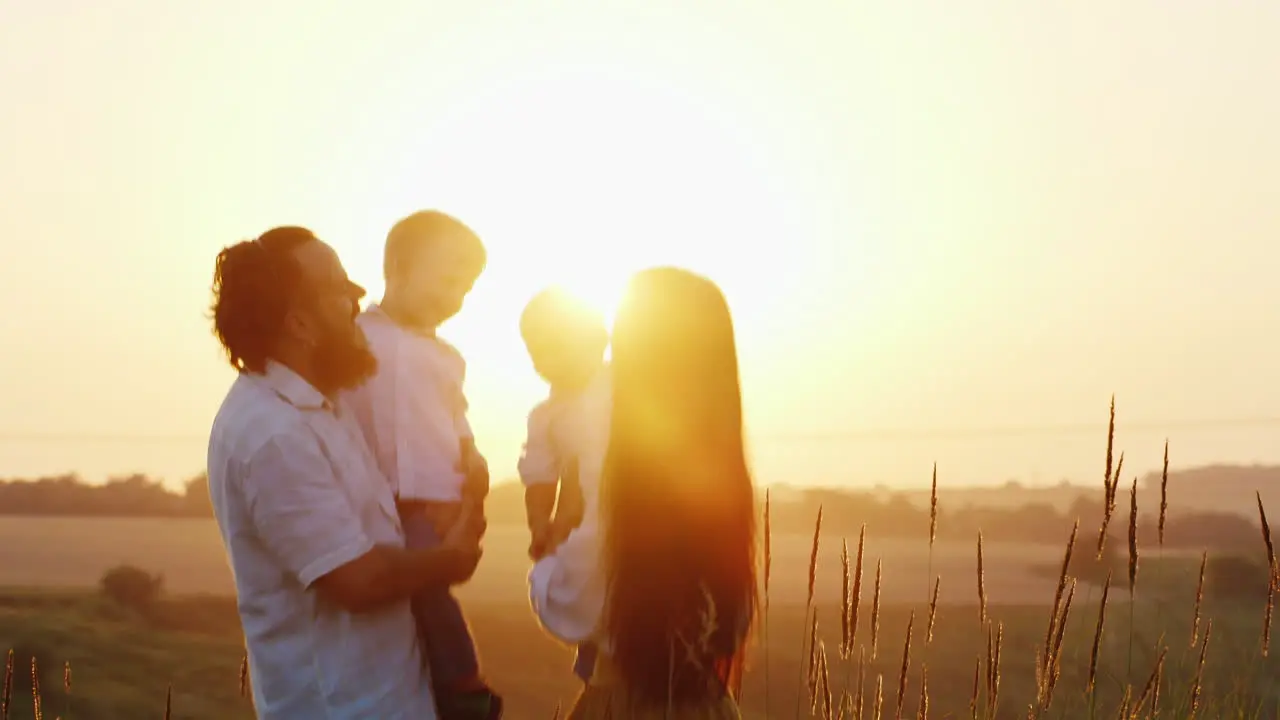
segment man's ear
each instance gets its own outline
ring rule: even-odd
[[[285,315],[283,331],[286,336],[307,344],[313,343],[316,336],[312,322],[295,308],[291,308]]]

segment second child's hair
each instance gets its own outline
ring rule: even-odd
[[[478,235],[459,219],[440,211],[427,210],[413,213],[397,222],[388,233],[384,251],[384,279],[390,279],[398,269],[411,264],[424,248],[447,237],[457,238],[465,243],[474,274],[479,277],[487,263],[487,252]]]
[[[736,689],[742,668],[744,648],[757,608],[754,490],[744,448],[738,365],[732,321],[724,296],[710,280],[676,268],[657,268],[636,275],[617,317],[613,333],[613,404],[610,439],[603,470],[601,504],[608,589],[603,628],[612,646],[611,657],[627,686],[650,707],[701,702]]]
[[[539,291],[526,305],[520,317],[520,330],[522,338],[527,342],[547,340],[549,335],[566,332],[576,333],[591,332],[599,333],[603,337],[608,336],[603,316],[558,286]]]

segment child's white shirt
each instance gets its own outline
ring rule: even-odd
[[[518,465],[520,479],[526,487],[560,482],[564,470],[576,461],[578,468],[578,479],[584,493],[584,507],[591,507],[586,501],[595,497],[608,441],[612,385],[608,366],[601,369],[582,392],[573,394],[553,394],[533,408],[528,417],[527,436]]]
[[[599,639],[596,635],[605,600],[606,575],[601,565],[601,537],[598,501],[599,484],[609,437],[612,400],[612,381],[607,367],[593,381],[583,393],[575,396],[550,398],[530,413],[530,434],[521,463],[521,478],[526,485],[557,481],[560,468],[576,457],[583,500],[583,520],[554,552],[538,561],[531,570],[529,577],[531,603],[543,627],[556,637],[573,644]],[[608,643],[601,646],[607,652]]]
[[[458,351],[443,340],[403,328],[386,315],[375,303],[356,318],[379,364],[376,373],[365,384],[349,392],[346,398],[380,467],[399,499],[444,502],[461,502],[465,475],[460,468],[462,439],[473,437],[466,415],[467,403],[463,391],[466,363]]]

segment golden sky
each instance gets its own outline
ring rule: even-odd
[[[515,330],[521,303],[546,283],[562,281],[606,306],[629,271],[655,263],[678,263],[706,273],[724,286],[738,321],[748,419],[758,471],[764,481],[924,483],[935,459],[946,482],[1089,480],[1101,474],[1107,398],[1119,395],[1121,440],[1134,469],[1154,468],[1168,434],[1175,463],[1280,461],[1279,423],[1187,424],[1280,417],[1280,290],[1273,284],[1280,262],[1279,3],[855,2],[439,2],[380,0],[359,4],[227,2],[0,0],[0,303],[0,476],[78,470],[92,478],[138,469],[180,479],[202,469],[208,427],[230,379],[205,319],[213,257],[220,247],[280,224],[306,224],[337,248],[354,277],[379,296],[381,239],[395,218],[432,206],[464,217],[487,239],[492,262],[461,315],[441,332],[467,354],[473,426],[498,475],[513,471],[527,410],[542,395]]]

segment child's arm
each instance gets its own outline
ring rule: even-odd
[[[527,521],[532,537],[530,553],[536,557],[540,555],[551,528],[553,512],[556,504],[557,487],[559,479],[559,463],[551,441],[549,410],[546,406],[538,406],[529,414],[527,436],[518,465],[520,479],[526,488],[525,499]]]
[[[578,463],[576,458],[567,464],[561,478],[560,487],[555,509],[555,516],[553,522],[556,536],[562,539],[582,522],[584,511],[584,500],[578,474]]]
[[[543,556],[554,542],[555,528],[552,518],[552,509],[555,503],[556,493],[556,485],[541,484],[527,487],[525,494],[526,511],[531,540],[528,554],[535,560]]]

